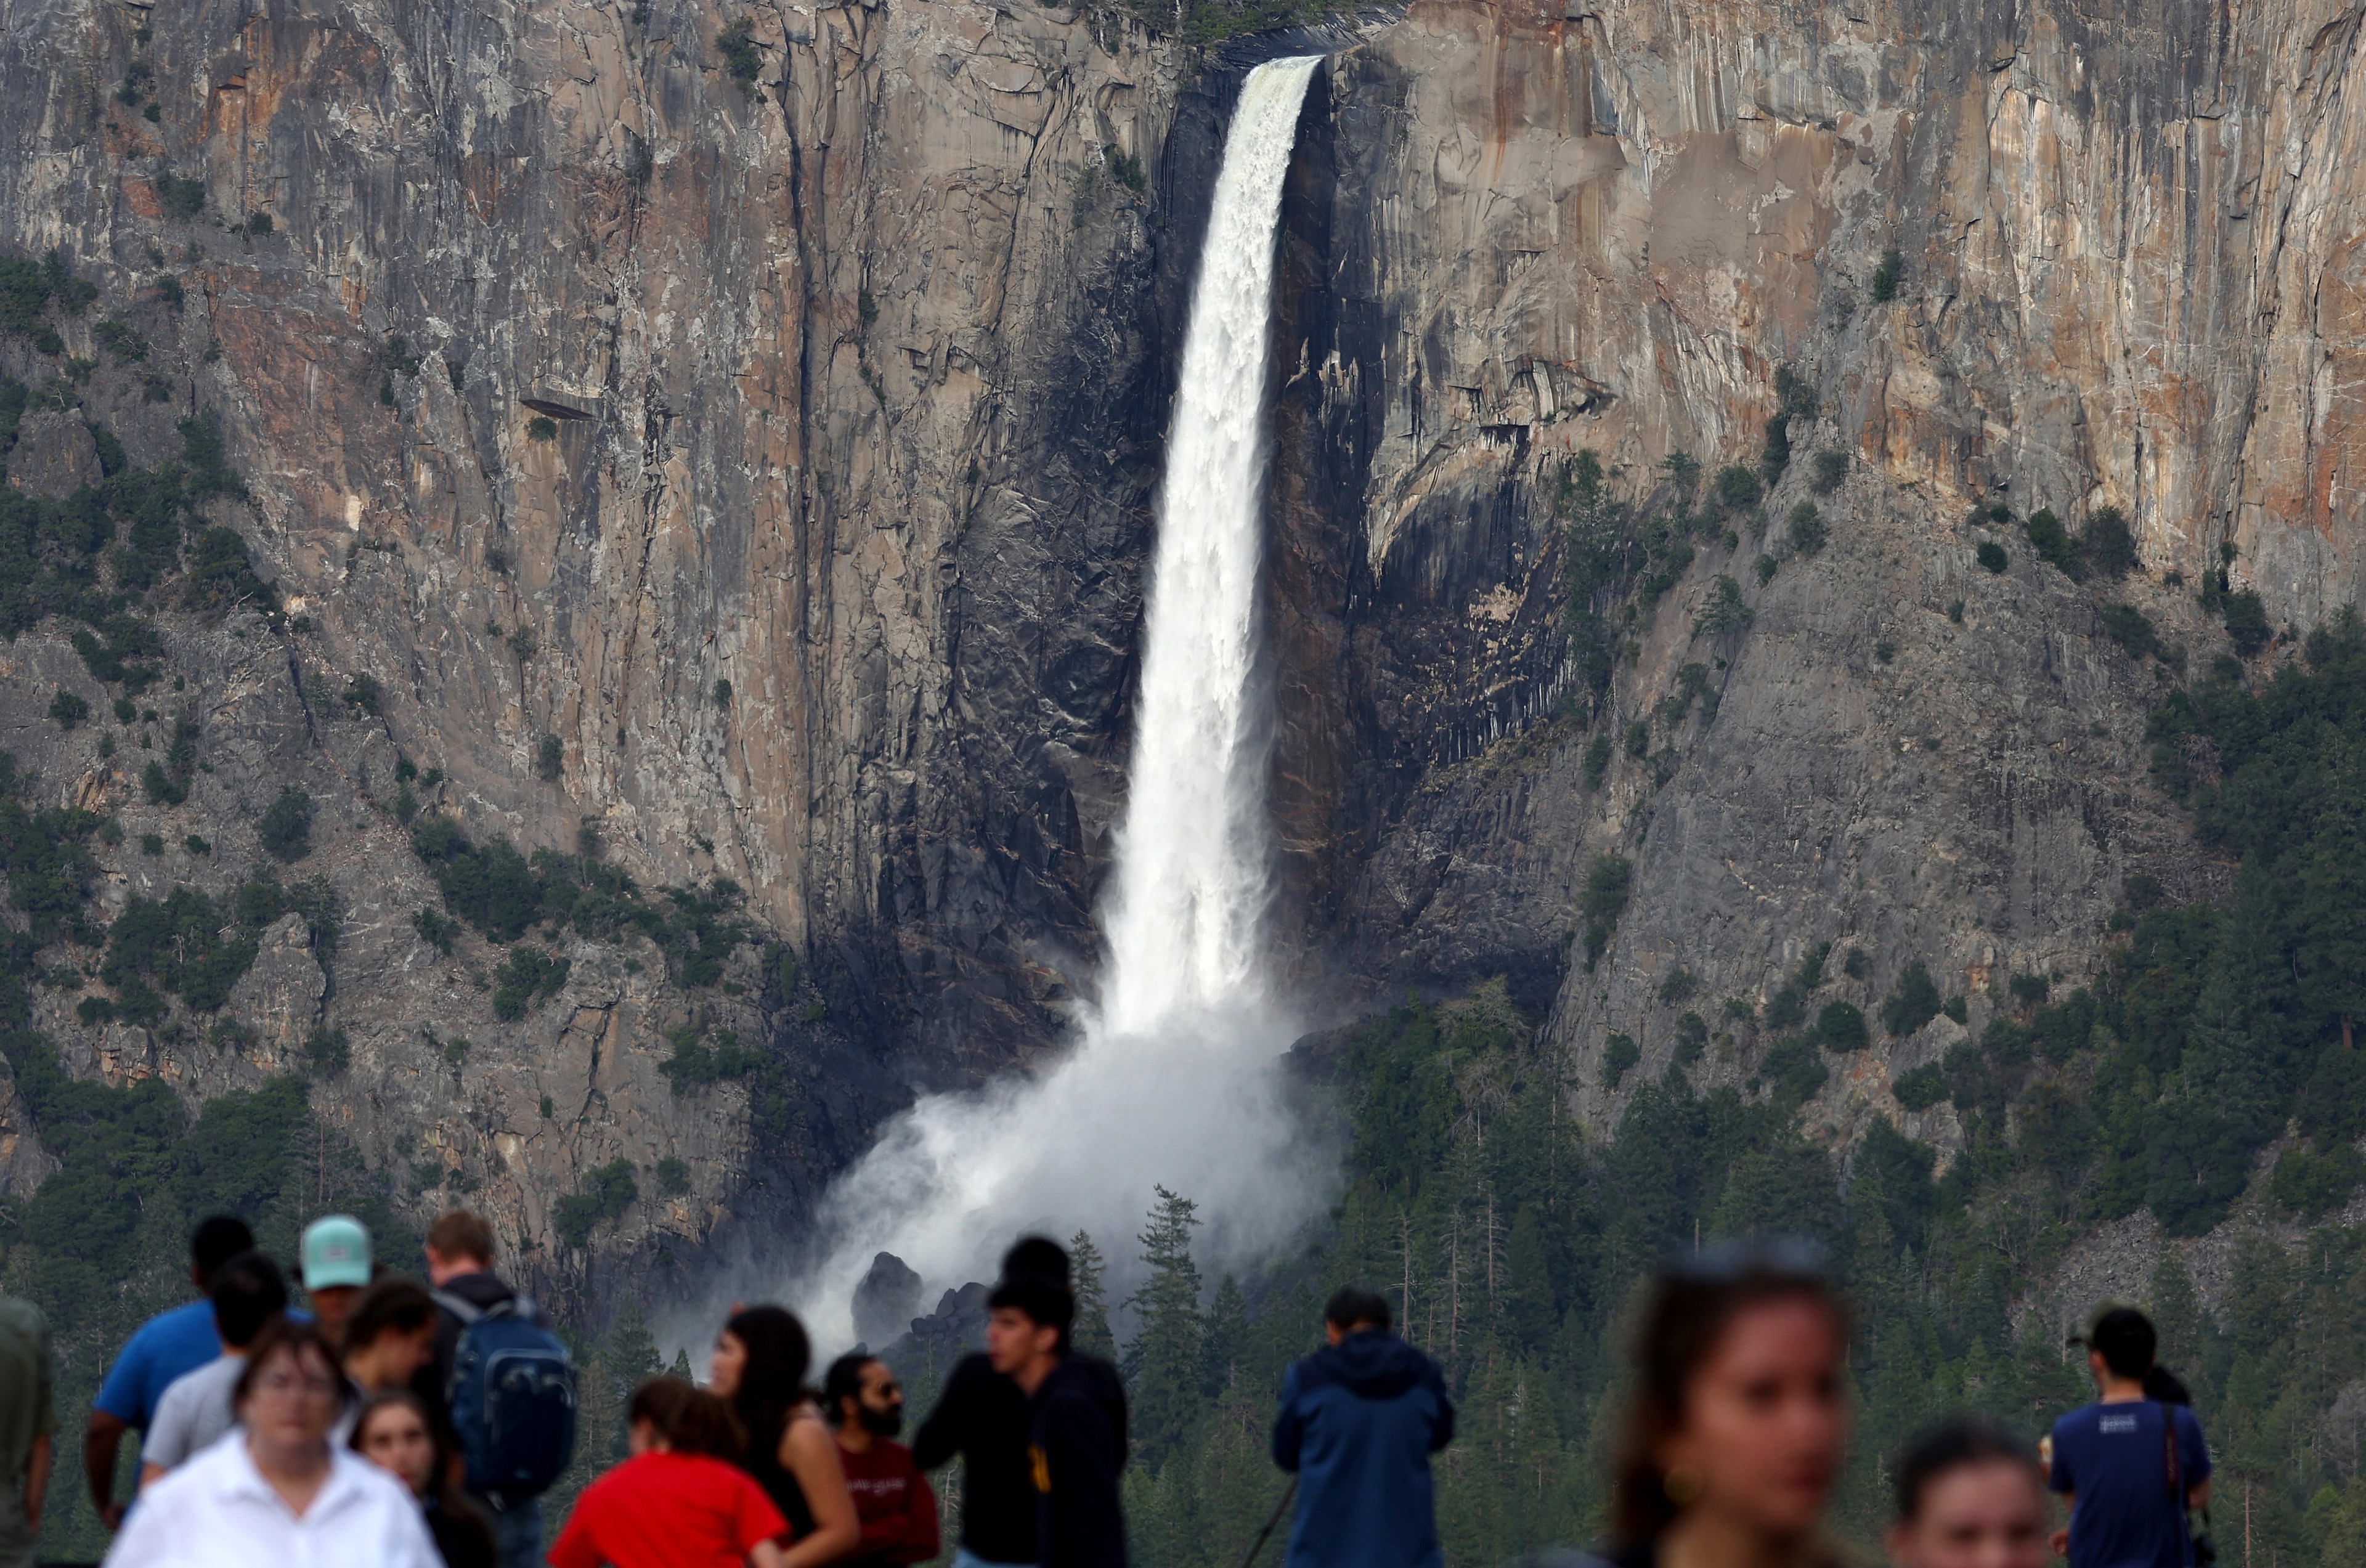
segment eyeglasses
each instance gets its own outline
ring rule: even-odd
[[[320,1398],[332,1397],[337,1392],[337,1385],[328,1379],[291,1372],[275,1371],[257,1378],[251,1390],[254,1393],[284,1398],[295,1393]]]

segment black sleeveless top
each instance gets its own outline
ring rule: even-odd
[[[801,1417],[802,1408],[793,1410],[780,1430],[772,1435],[771,1441],[750,1440],[746,1470],[774,1504],[789,1525],[788,1540],[793,1543],[812,1534],[816,1528],[815,1517],[796,1479],[780,1461],[780,1447],[788,1427]]]

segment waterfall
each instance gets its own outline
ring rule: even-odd
[[[1256,584],[1261,555],[1265,387],[1280,188],[1290,159],[1300,106],[1317,56],[1262,64],[1248,76],[1226,145],[1196,285],[1161,496],[1127,814],[1119,841],[1113,892],[1104,918],[1110,956],[1103,987],[1104,1020],[1113,1031],[1139,1032],[1182,1010],[1251,999],[1263,992],[1261,923],[1268,900],[1270,854],[1263,789],[1268,754],[1254,687]]]
[[[1194,291],[1158,512],[1128,800],[1101,920],[1108,945],[1099,1007],[1083,1011],[1070,1052],[1044,1073],[1003,1080],[975,1093],[930,1096],[888,1124],[873,1149],[831,1189],[819,1215],[827,1258],[793,1294],[824,1341],[850,1342],[851,1291],[877,1251],[894,1252],[919,1272],[930,1292],[990,1274],[997,1254],[1022,1231],[1092,1231],[1121,1270],[1156,1183],[1200,1201],[1206,1254],[1245,1258],[1280,1244],[1327,1195],[1327,1152],[1310,1144],[1281,1105],[1276,1062],[1295,1032],[1274,998],[1263,961],[1271,852],[1264,792],[1270,750],[1257,680],[1256,590],[1261,553],[1265,389],[1280,196],[1302,99],[1319,56],[1260,64],[1247,77],[1226,141]]]

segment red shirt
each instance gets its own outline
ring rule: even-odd
[[[547,1560],[556,1568],[742,1568],[755,1545],[786,1534],[786,1520],[753,1480],[737,1467],[706,1456],[653,1451],[636,1456],[601,1475],[582,1492]]]
[[[933,1494],[913,1462],[909,1450],[899,1443],[874,1438],[867,1451],[858,1454],[840,1448],[839,1455],[861,1528],[860,1544],[842,1562],[848,1565],[920,1563],[935,1557],[940,1550],[939,1522]]]

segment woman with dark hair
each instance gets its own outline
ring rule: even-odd
[[[719,1333],[712,1354],[709,1389],[727,1403],[747,1433],[742,1466],[772,1499],[789,1525],[783,1568],[819,1568],[846,1555],[860,1543],[860,1525],[833,1437],[804,1383],[810,1362],[810,1342],[795,1316],[778,1305],[760,1305],[736,1311]]]
[[[397,1388],[371,1393],[359,1407],[352,1427],[350,1448],[402,1482],[419,1502],[433,1540],[446,1568],[495,1568],[497,1552],[489,1524],[472,1504],[450,1483],[452,1453],[422,1401],[407,1389]]]
[[[1839,1471],[1850,1418],[1842,1389],[1848,1328],[1844,1308],[1825,1280],[1801,1254],[1786,1249],[1721,1249],[1661,1276],[1641,1327],[1617,1483],[1616,1518],[1621,1544],[1612,1556],[1618,1568],[1820,1568],[1838,1560],[1820,1531],[1825,1506]]]
[[[1898,1461],[1898,1516],[1884,1541],[1897,1568],[2045,1568],[2045,1479],[2029,1445],[1982,1421],[1950,1421],[1918,1437]]]
[[[253,1342],[233,1394],[238,1428],[142,1492],[106,1561],[142,1568],[246,1568],[288,1562],[338,1563],[341,1568],[442,1568],[418,1507],[402,1484],[370,1462],[328,1440],[344,1401],[344,1382],[325,1342],[313,1324],[275,1318]]]

